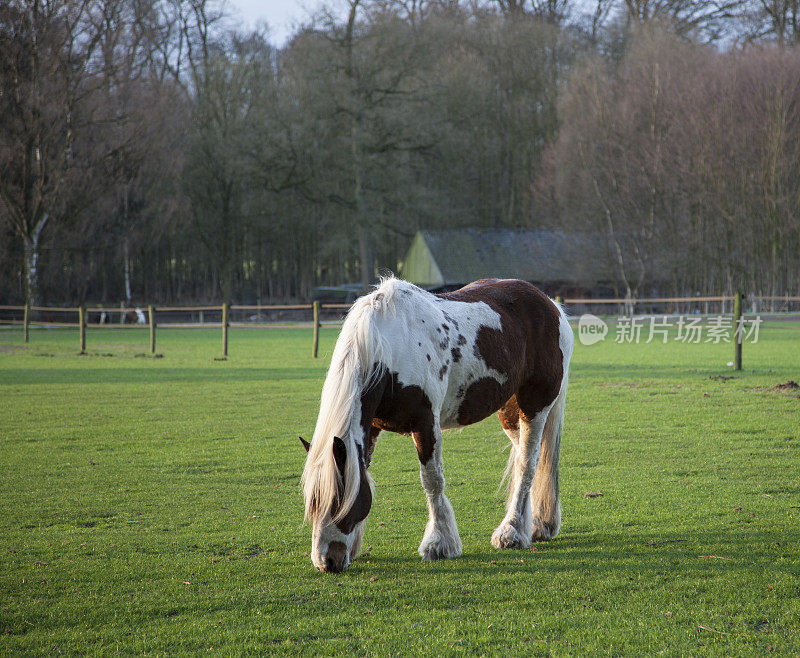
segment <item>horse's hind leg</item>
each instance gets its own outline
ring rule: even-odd
[[[511,442],[507,465],[501,481],[501,486],[506,482],[509,495],[514,486],[515,468],[514,470],[520,433],[519,428],[520,417],[518,404],[515,395],[497,412],[503,429]]]
[[[423,539],[418,550],[423,559],[428,560],[457,557],[462,553],[462,543],[459,536],[452,505],[444,494],[445,483],[442,460],[442,435],[438,422],[434,422],[430,428],[422,432],[417,432],[413,434],[419,456],[421,480],[425,491],[429,510],[429,518]]]
[[[527,420],[524,414],[520,414],[519,421],[518,440],[513,448],[514,462],[511,466],[509,498],[507,502],[505,518],[492,534],[492,544],[497,548],[526,548],[530,546],[532,534],[532,521],[530,491],[539,458],[540,445],[549,407]],[[513,442],[515,436],[506,429]]]

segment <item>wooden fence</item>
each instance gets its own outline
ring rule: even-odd
[[[131,328],[147,326],[149,330],[149,352],[155,355],[157,327],[221,327],[222,354],[225,359],[228,354],[228,333],[230,327],[267,328],[286,325],[285,321],[262,321],[262,316],[282,312],[306,314],[310,312],[313,331],[311,357],[318,357],[319,332],[323,311],[336,312],[336,319],[328,323],[338,323],[350,305],[313,303],[282,305],[234,305],[230,304],[194,306],[147,306],[145,311],[143,307],[90,307],[0,306],[0,324],[22,326],[25,343],[30,341],[30,326],[75,327],[79,329],[80,352],[85,354],[86,348],[87,327],[95,325],[105,328]],[[713,309],[724,315],[730,310],[735,326],[739,326],[746,302],[750,304],[750,313],[757,313],[765,304],[774,309],[776,302],[788,311],[793,303],[800,309],[800,296],[752,296],[744,298],[739,292],[732,296],[669,297],[628,299],[622,298],[555,298],[568,308],[572,314],[606,308],[619,314],[632,315],[634,309],[651,309],[657,305],[669,307],[667,315],[681,313],[709,313]],[[188,322],[167,321],[159,325],[158,319],[187,313],[198,321]],[[735,345],[735,368],[741,370],[741,332]],[[231,320],[232,316],[251,313],[245,321]],[[110,321],[117,313],[119,317],[117,322]]]
[[[311,312],[313,327],[313,339],[312,356],[317,357],[322,310],[337,311],[341,317],[349,308],[351,304],[325,304],[314,302],[307,304],[281,305],[235,305],[229,304],[197,306],[160,306],[148,305],[145,310],[141,307],[111,307],[89,306],[74,307],[22,306],[0,305],[0,312],[15,313],[21,317],[0,317],[0,325],[19,325],[23,327],[24,340],[27,344],[30,339],[30,327],[71,327],[79,329],[80,354],[86,353],[87,327],[96,325],[100,328],[142,328],[146,326],[149,330],[149,350],[152,355],[156,353],[156,332],[159,314],[195,314],[199,321],[191,322],[167,322],[166,326],[174,328],[217,327],[221,328],[223,358],[228,356],[228,334],[230,326],[253,328],[272,328],[279,325],[275,322],[260,322],[262,314],[284,311]],[[256,312],[256,321],[235,322],[231,320],[231,313]],[[119,314],[119,322],[106,320]],[[88,321],[92,315],[95,322]],[[212,320],[205,319],[210,315]]]

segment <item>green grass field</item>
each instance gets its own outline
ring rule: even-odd
[[[147,344],[146,330],[89,329],[89,355],[78,356],[75,330],[34,330],[26,347],[18,330],[0,331],[0,654],[371,654],[572,655],[591,654],[739,655],[800,653],[800,391],[770,391],[775,384],[800,379],[800,325],[776,322],[762,327],[759,344],[744,346],[744,371],[733,378],[731,345],[644,344],[575,346],[562,457],[563,530],[556,540],[525,551],[496,551],[488,539],[504,513],[497,487],[506,459],[506,439],[495,417],[459,432],[445,433],[444,455],[448,485],[464,545],[462,558],[423,564],[416,554],[427,516],[413,445],[408,437],[382,434],[373,461],[377,500],[367,524],[363,555],[342,575],[319,574],[309,561],[310,529],[303,525],[299,479],[305,455],[296,436],[312,436],[319,395],[336,330],[323,329],[319,360],[310,359],[310,329],[231,330],[229,360],[219,362],[220,338],[216,330],[160,330],[160,360],[141,356]]]

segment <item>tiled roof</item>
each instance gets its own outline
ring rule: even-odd
[[[506,278],[518,278],[534,282],[565,282],[577,284],[592,284],[611,281],[615,278],[608,265],[605,242],[599,235],[569,233],[540,229],[471,229],[425,230],[420,232],[445,280],[445,285],[456,285],[487,277]]]

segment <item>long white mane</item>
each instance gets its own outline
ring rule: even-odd
[[[399,288],[410,284],[391,277],[383,280],[373,292],[356,300],[347,315],[335,347],[322,392],[319,415],[301,481],[305,498],[305,519],[324,519],[331,511],[342,489],[342,477],[337,468],[333,450],[334,436],[343,440],[347,453],[343,490],[336,515],[331,520],[336,521],[344,517],[353,505],[360,486],[360,475],[355,438],[360,432],[360,411],[359,404],[362,390],[383,374],[381,369],[372,367],[377,363],[385,362],[390,348],[384,337],[377,331],[373,321],[377,314],[396,313],[395,294]]]

